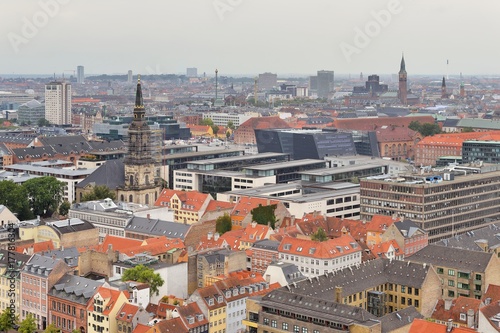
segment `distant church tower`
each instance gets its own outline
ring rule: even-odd
[[[446,86],[445,77],[443,76],[441,88],[441,98],[444,99],[448,98]]]
[[[460,97],[464,98],[465,96],[465,87],[463,81],[460,85]]]
[[[400,100],[403,105],[407,105],[407,97],[408,93],[407,88],[407,73],[405,67],[405,63],[404,56],[403,54],[401,61],[400,69],[399,74],[399,89],[398,93],[399,97]]]
[[[140,204],[151,205],[156,201],[160,192],[160,187],[157,180],[157,164],[153,155],[154,145],[152,131],[146,122],[140,78],[139,76],[137,87],[135,105],[133,113],[134,118],[128,129],[128,151],[124,161],[125,185],[123,189],[118,193],[121,200]]]

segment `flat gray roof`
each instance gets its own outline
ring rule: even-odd
[[[4,169],[9,170],[21,171],[26,172],[43,172],[44,174],[69,176],[73,177],[80,176],[85,176],[89,175],[94,172],[98,168],[78,169],[74,170],[57,168],[46,167],[30,165],[18,164],[9,165],[4,167]]]
[[[299,172],[299,174],[303,174],[321,176],[329,175],[338,174],[351,171],[356,171],[369,169],[377,167],[385,167],[385,165],[379,164],[367,164],[363,165],[356,165],[339,167],[331,168],[326,168],[318,169],[303,171]]]
[[[225,153],[232,152],[240,152],[244,153],[245,149],[229,149],[225,150],[220,150],[200,151],[195,152],[177,153],[171,154],[163,156],[162,157],[162,158],[167,160],[171,159],[184,158],[196,156],[201,156],[208,155]]]
[[[287,156],[290,154],[282,153],[259,153],[261,154],[253,155],[248,155],[228,157],[217,158],[197,161],[192,161],[187,163],[193,164],[204,165],[221,163],[230,162],[236,160],[241,161],[239,160],[244,160],[261,159],[273,157]],[[273,163],[276,164],[280,164],[278,163]],[[288,163],[290,162],[285,162]]]
[[[327,161],[323,160],[309,159],[304,159],[300,160],[296,160],[284,162],[272,163],[265,164],[246,167],[245,168],[245,169],[252,170],[271,170],[297,166],[308,165],[315,163],[322,163],[327,164]]]

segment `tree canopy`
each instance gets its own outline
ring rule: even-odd
[[[26,188],[9,180],[0,181],[0,204],[4,205],[13,213],[17,214],[18,220],[27,220],[33,218],[34,216],[30,209]]]
[[[41,177],[37,178],[33,178],[23,183],[22,185],[26,190],[29,199],[30,207],[32,208],[33,214],[43,216],[49,216],[56,211],[62,199],[65,184],[59,181],[54,177]]]
[[[59,329],[52,323],[49,325],[48,325],[44,331],[44,333],[60,333],[60,329]]]
[[[322,227],[318,228],[316,232],[311,235],[311,240],[316,241],[322,242],[328,240],[328,237],[326,233]]]
[[[38,328],[35,319],[34,315],[32,313],[28,313],[27,317],[20,323],[18,330],[21,333],[32,333],[36,332],[37,328]]]
[[[426,123],[422,124],[418,121],[413,121],[409,124],[408,128],[418,132],[423,136],[430,136],[441,133],[441,129],[438,124],[436,124]]]
[[[13,317],[10,312],[10,308],[6,308],[0,315],[0,331],[8,331],[8,330],[13,328],[17,321],[17,317]]]
[[[232,228],[232,224],[230,215],[228,213],[224,213],[224,215],[217,218],[216,223],[216,231],[221,235],[228,231],[230,231]]]
[[[277,221],[274,213],[277,207],[277,205],[275,204],[266,206],[262,206],[260,203],[259,206],[251,210],[252,218],[252,220],[258,223],[259,224],[265,225],[270,224],[271,228],[275,229],[275,225]]]
[[[104,199],[109,198],[113,200],[116,198],[115,193],[109,189],[106,185],[98,185],[94,187],[93,187],[92,191],[83,195],[81,201],[88,201]]]
[[[150,294],[154,294],[159,295],[159,289],[164,283],[164,281],[159,274],[154,272],[154,270],[143,265],[138,265],[133,268],[127,269],[122,276],[122,281],[133,281],[145,283],[148,283],[150,287]]]

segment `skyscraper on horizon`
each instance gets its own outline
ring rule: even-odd
[[[77,83],[81,84],[84,83],[84,66],[77,66]]]
[[[317,94],[318,98],[328,98],[330,94],[334,91],[334,71],[322,70],[318,71],[317,72]]]
[[[198,76],[197,73],[197,68],[193,68],[195,67],[191,68],[187,68],[186,71],[186,76],[189,78],[193,78]]]
[[[132,84],[133,78],[133,74],[132,70],[129,70],[128,72],[127,83]]]
[[[56,80],[45,85],[45,119],[49,121],[51,124],[60,125],[72,124],[71,113],[71,84],[64,81],[60,82]]]
[[[277,86],[277,74],[269,73],[271,72],[267,72],[265,73],[259,74],[258,81],[258,89],[264,90],[268,90],[272,89]]]

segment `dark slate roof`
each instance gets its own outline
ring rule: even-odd
[[[444,122],[443,123],[443,127],[456,127],[460,119],[458,118],[446,118]]]
[[[413,235],[416,231],[420,231],[424,233],[426,233],[424,230],[420,229],[418,225],[413,222],[413,221],[406,219],[406,220],[394,222],[395,227],[406,237],[412,237]],[[406,236],[405,234],[403,231],[406,231]]]
[[[71,218],[60,221],[55,222],[57,223],[51,223],[50,226],[60,235],[76,232],[83,231],[96,228],[93,224],[87,221],[76,218]],[[72,222],[76,220],[76,223]],[[63,222],[67,222],[66,224]]]
[[[45,136],[39,137],[39,141],[45,146],[50,145],[56,145],[63,144],[67,145],[74,144],[79,144],[83,142],[84,144],[88,146],[87,141],[85,137],[81,135],[62,135],[60,136]]]
[[[79,253],[76,247],[73,247],[69,248],[64,248],[52,250],[40,253],[43,255],[47,257],[49,257],[57,259],[62,259],[67,265],[71,267],[75,267],[78,266],[79,254]]]
[[[122,158],[117,160],[110,160],[100,166],[91,174],[82,181],[76,184],[75,187],[82,188],[92,183],[96,186],[100,185],[104,185],[113,190],[125,186],[125,177],[124,164]]]
[[[36,158],[40,158],[45,155],[49,158],[53,157],[56,153],[56,152],[53,147],[49,146],[36,147],[32,146],[33,147],[24,148],[20,148],[12,149],[13,153],[18,159],[22,160],[28,155],[29,155]]]
[[[378,258],[360,265],[345,269],[326,275],[322,275],[311,279],[305,280],[290,286],[291,292],[326,299],[333,299],[335,296],[335,286],[342,286],[342,293],[344,297],[374,287],[387,283],[392,283],[420,289],[428,273],[430,266],[418,263]]]
[[[279,263],[272,263],[271,265],[281,268],[281,269],[286,280],[288,285],[301,281],[305,279],[304,275],[302,274],[297,266],[291,263],[277,262]]]
[[[49,292],[49,295],[80,304],[86,305],[90,298],[92,298],[98,290],[105,282],[104,280],[99,281],[95,281],[87,278],[73,275],[65,274],[57,282]]]
[[[164,236],[168,238],[179,238],[184,240],[189,229],[190,229],[190,225],[162,220],[156,219],[151,219],[140,217],[134,216],[129,222],[125,228],[125,232],[126,231],[155,236]]]
[[[261,240],[254,243],[252,247],[255,248],[268,250],[277,252],[280,242],[272,240],[264,239],[266,240]]]
[[[366,310],[361,308],[313,297],[291,293],[283,289],[274,290],[262,297],[260,302],[262,306],[291,312],[313,317],[319,318],[349,326],[353,324],[359,324],[365,326],[375,326],[379,324],[377,318]]]
[[[462,249],[474,251],[483,251],[480,245],[486,243],[489,249],[492,249],[500,247],[500,223],[497,223],[469,232],[449,238],[441,240],[432,245],[436,245]]]
[[[25,265],[22,272],[28,273],[34,275],[46,277],[49,276],[52,271],[61,260],[56,258],[54,260],[50,257],[43,256],[39,254],[34,254],[30,259]]]
[[[4,249],[0,249],[0,267],[6,269],[4,276],[11,277],[15,271],[15,276],[17,276],[24,265],[30,258],[30,256],[21,253],[8,251]],[[9,263],[13,263],[11,262],[15,262],[15,269],[11,269],[12,267],[9,269]]]
[[[223,262],[225,261],[225,257],[230,255],[231,251],[226,249],[219,249],[221,250],[210,251],[205,253],[201,253],[198,255],[204,257],[206,261],[210,264],[216,263],[219,262]]]
[[[488,253],[461,249],[441,246],[432,244],[427,246],[409,257],[409,260],[418,262],[431,264],[435,266],[446,267],[473,272],[484,272],[493,254],[494,253]]]
[[[424,316],[418,312],[418,311],[413,305],[404,309],[394,312],[387,314],[380,318],[382,325],[382,332],[391,332],[401,328],[412,323],[414,319],[418,318],[423,320]]]
[[[0,133],[0,142],[16,143],[20,144],[19,143],[28,145],[29,144],[33,141],[36,136],[36,135],[31,134],[17,133],[13,133],[4,132]]]

